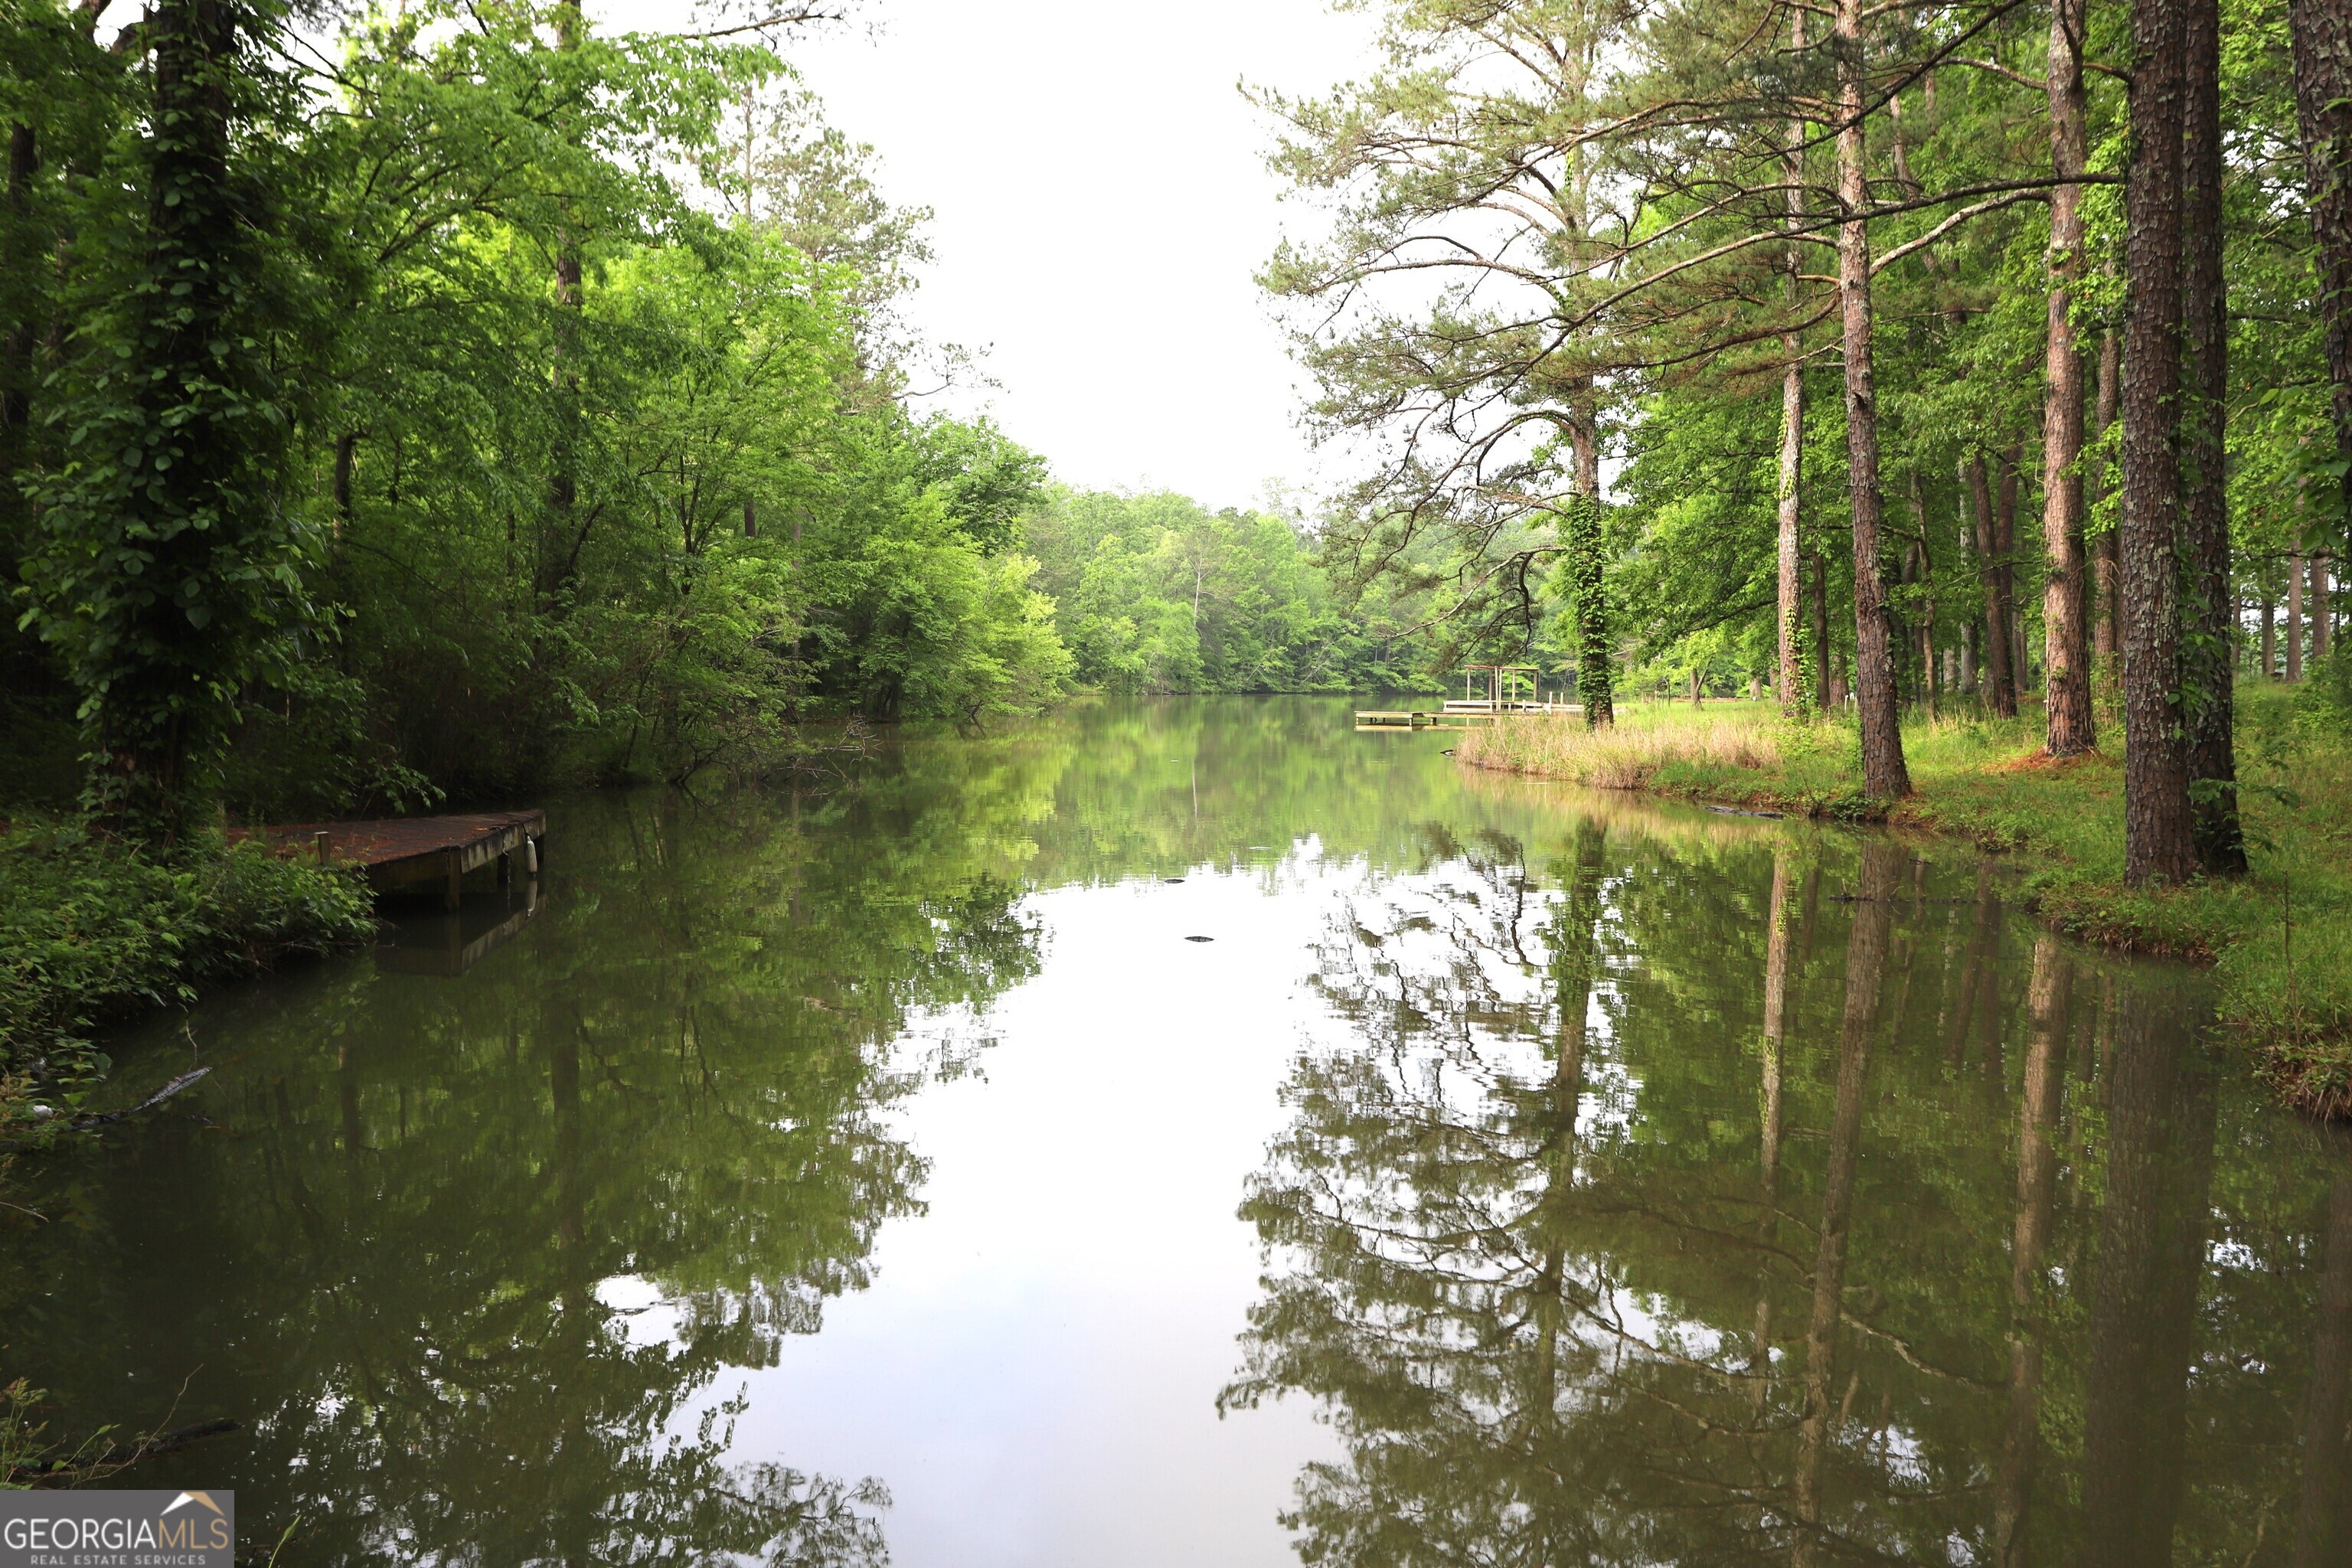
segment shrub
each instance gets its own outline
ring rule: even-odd
[[[357,874],[275,858],[257,847],[209,845],[160,858],[69,822],[18,823],[0,835],[0,1072],[72,1100],[107,1065],[86,1037],[94,1026],[134,1009],[191,1000],[202,981],[262,969],[289,952],[318,952],[363,938],[373,928],[369,894]]]

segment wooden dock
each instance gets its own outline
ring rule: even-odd
[[[1462,731],[1496,722],[1499,717],[1521,714],[1562,714],[1581,712],[1580,704],[1550,702],[1495,702],[1481,700],[1448,700],[1440,710],[1354,710],[1355,728],[1359,731],[1423,730]]]
[[[316,857],[322,864],[364,867],[378,892],[420,890],[439,884],[446,910],[459,908],[464,875],[497,862],[501,882],[509,881],[518,866],[528,877],[539,874],[546,827],[545,812],[530,810],[352,821],[278,825],[231,830],[232,839],[259,839],[278,855]]]
[[[1418,731],[1427,729],[1459,731],[1470,729],[1473,716],[1424,710],[1355,710],[1355,729],[1360,731]],[[1480,721],[1492,723],[1492,715],[1475,715]]]

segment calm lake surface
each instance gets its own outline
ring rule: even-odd
[[[661,792],[557,801],[540,882],[406,921],[384,947],[239,988],[115,1042],[125,1099],[200,1062],[215,1070],[172,1109],[23,1173],[32,1217],[0,1210],[0,1372],[47,1388],[58,1435],[235,1419],[242,1429],[140,1467],[124,1484],[233,1488],[254,1562],[299,1518],[284,1563],[1129,1565],[1861,1563],[2317,1563],[2352,1562],[2352,1155],[2337,1136],[2269,1110],[2246,1071],[2207,1043],[2202,978],[2059,943],[2012,908],[2011,873],[1945,849],[1462,773],[1437,735],[1351,734],[1345,699],[1104,703],[980,737],[908,737],[850,784],[697,800]]]

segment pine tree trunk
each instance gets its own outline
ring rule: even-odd
[[[2007,605],[2001,588],[2000,538],[1991,484],[1981,450],[1972,455],[1968,466],[1969,493],[1972,500],[1979,578],[1984,596],[1985,646],[1981,653],[1985,700],[1994,713],[2006,718],[2017,712],[2015,679],[2011,663],[2014,643],[2006,615]]]
[[[2043,536],[2048,565],[2043,599],[2045,631],[2045,750],[2053,758],[2080,754],[2095,744],[2084,623],[2084,489],[2079,465],[2084,436],[2083,361],[2071,310],[2082,267],[2084,231],[2080,184],[2060,184],[2053,190],[2045,358]],[[2081,56],[2087,0],[2054,0],[2049,37],[2047,83],[2053,176],[2063,182],[2080,176],[2087,163],[2086,103]]]
[[[1800,542],[1804,405],[1801,338],[1793,331],[1782,335],[1782,405],[1777,516],[1777,649],[1780,705],[1783,715],[1793,717],[1818,702],[1818,695],[1804,691],[1799,642],[1801,595]],[[1789,185],[1785,202],[1792,226],[1803,217],[1802,149],[1808,132],[1804,121],[1791,121],[1788,148],[1783,154],[1783,176]],[[1793,241],[1785,257],[1792,309],[1801,293],[1801,255]],[[1801,10],[1791,12],[1791,51],[1801,54],[1805,46],[1805,14]]]
[[[1917,580],[1924,590],[1920,597],[1920,617],[1916,629],[1921,672],[1921,695],[1932,714],[1937,710],[1938,688],[1935,642],[1937,603],[1934,594],[1934,567],[1927,543],[1929,535],[1927,505],[1920,476],[1915,468],[1909,477],[1909,493],[1917,536]]]
[[[2118,531],[2111,527],[2098,535],[2094,552],[2095,653],[2105,681],[2115,681],[2120,644],[2119,574],[2117,563]],[[2111,329],[2103,333],[2097,377],[2095,424],[2090,439],[2099,441],[2117,417],[2120,388],[2120,335]],[[2109,465],[2103,459],[2095,465],[2085,487],[2085,516],[2104,495]]]
[[[2181,448],[2184,459],[2181,519],[2187,582],[2182,647],[2184,727],[2198,865],[2210,875],[2242,874],[2247,866],[2235,789],[2231,647],[2236,620],[2224,464],[2228,387],[2226,294],[2223,261],[2223,154],[2220,100],[2220,22],[2218,0],[2185,0],[2182,288],[2184,375]]]
[[[2288,561],[2288,583],[2284,630],[2286,650],[2284,678],[2288,685],[2301,682],[2303,672],[2304,589],[2305,577],[2304,555],[2299,551],[2289,553]]]
[[[2334,556],[2330,552],[2314,554],[2310,562],[2310,608],[2312,658],[2315,665],[2328,658],[2332,645],[2332,622],[2330,576]]]
[[[2137,64],[2130,104],[2133,145],[2127,175],[2120,567],[2126,735],[2126,879],[2131,884],[2185,881],[2196,864],[2186,757],[2175,701],[2182,679],[2177,553],[2180,540],[2180,477],[2177,445],[2180,426],[2182,299],[2181,166],[2184,130],[2186,18],[2181,0],[2137,0],[2131,16]]]
[[[1812,584],[1811,605],[1812,695],[1818,707],[1825,712],[1832,705],[1832,658],[1827,602],[1827,565],[1825,558],[1817,551],[1811,553]]]
[[[1865,161],[1865,68],[1863,0],[1838,0],[1835,18],[1841,121],[1837,140],[1840,200],[1845,215],[1839,227],[1839,260],[1856,624],[1855,689],[1859,707],[1864,792],[1876,799],[1901,798],[1913,793],[1903,752],[1892,656],[1888,609],[1879,559],[1883,504],[1873,353],[1871,251],[1865,213],[1871,202]]]
[[[1789,333],[1781,342],[1788,363],[1783,372],[1782,416],[1777,522],[1776,579],[1778,620],[1777,648],[1780,710],[1794,718],[1810,705],[1802,679],[1799,633],[1802,616],[1800,530],[1804,394],[1799,339]]]
[[[2031,684],[2026,632],[2019,609],[2016,587],[2016,520],[2020,492],[2019,443],[2012,442],[2001,458],[1994,515],[1994,542],[2002,620],[2009,637],[2010,698],[2007,713],[2015,715],[2019,700]]]
[[[2295,94],[2317,255],[2325,354],[2331,379],[2338,460],[2347,464],[2343,479],[2346,516],[2352,517],[2352,8],[2342,0],[2289,0],[2288,14]]]

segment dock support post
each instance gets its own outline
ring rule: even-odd
[[[497,860],[499,886],[503,889],[510,887],[513,879],[513,852],[509,850],[499,854]]]
[[[330,864],[330,851],[331,833],[325,830],[314,832],[313,842],[316,861],[322,868]]]
[[[445,898],[445,909],[451,911],[459,910],[462,901],[462,882],[463,851],[454,847],[446,852],[446,883]]]

